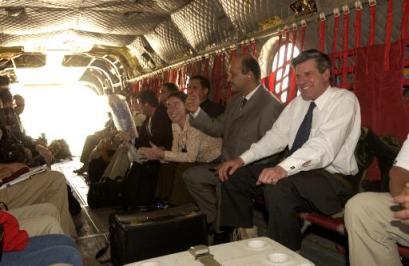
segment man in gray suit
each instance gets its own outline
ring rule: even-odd
[[[222,151],[219,163],[235,158],[248,149],[252,143],[257,142],[273,124],[281,112],[283,107],[277,99],[260,84],[260,68],[256,59],[249,55],[243,55],[233,58],[229,72],[229,81],[231,84],[234,95],[227,105],[224,113],[214,119],[210,118],[200,107],[200,101],[198,96],[193,94],[189,95],[186,101],[186,108],[191,113],[190,124],[199,129],[210,136],[223,138]],[[220,192],[220,183],[214,172],[217,163],[194,166],[184,172],[183,176],[188,190],[201,210],[206,214],[208,224],[213,225],[215,232],[218,229],[216,223],[218,207],[218,196]]]

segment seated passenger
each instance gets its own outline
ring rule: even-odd
[[[120,177],[124,177],[130,165],[130,161],[127,154],[129,149],[128,145],[130,145],[130,139],[127,135],[122,135],[123,139],[123,142],[120,148],[116,150],[116,151],[105,170],[102,176],[107,177],[113,179]],[[132,96],[131,99],[131,108],[135,124],[138,128],[142,126],[146,118],[146,114],[142,111],[142,107],[138,100],[138,96]],[[176,84],[172,83],[164,83],[160,89],[158,98],[159,102],[159,106],[160,112],[157,113],[161,113],[166,110],[165,101],[169,94],[176,92],[179,90]]]
[[[199,96],[195,93],[189,93],[186,103],[186,109],[192,114],[189,121],[190,125],[213,137],[223,137],[221,159],[222,162],[236,157],[249,148],[252,143],[258,141],[272,125],[282,110],[282,106],[278,100],[260,84],[260,68],[256,59],[248,54],[234,57],[231,63],[229,83],[230,82],[235,95],[226,106],[225,112],[216,118],[211,118],[200,106],[200,101]],[[188,190],[202,212],[206,214],[209,225],[213,224],[217,224],[216,221],[220,183],[213,170],[217,163],[210,163],[192,167],[186,170],[183,175]],[[217,231],[218,226],[214,226]]]
[[[264,192],[264,198],[269,217],[267,236],[293,250],[298,251],[301,247],[301,236],[298,212],[318,212],[330,215],[342,210],[346,201],[352,196],[352,187],[349,183],[348,176],[356,174],[358,169],[354,154],[355,147],[360,136],[360,108],[356,96],[348,90],[336,88],[330,85],[330,75],[331,63],[328,56],[316,50],[306,50],[291,61],[296,73],[296,82],[301,95],[288,104],[270,130],[257,142],[237,158],[223,163],[218,170],[219,178],[222,182],[221,226],[240,227],[245,239],[248,228],[253,228],[253,198],[260,192]],[[248,165],[253,162],[284,150],[288,146],[290,156],[274,166],[270,164]]]
[[[162,108],[166,108],[166,101],[169,95],[173,93],[175,93],[179,91],[179,87],[175,84],[174,83],[166,82],[165,84],[164,82],[159,90],[158,100],[161,107]]]
[[[18,123],[20,127],[20,131],[24,133],[25,135],[25,131],[24,127],[21,122],[20,116],[23,112],[25,108],[25,102],[24,98],[20,95],[19,94],[15,94],[14,96],[13,94],[13,107],[16,114],[17,115]]]
[[[2,145],[0,146],[1,160],[8,162],[13,162],[17,161],[25,163],[31,166],[36,166],[47,163],[49,166],[53,161],[53,154],[49,151],[47,147],[37,143],[23,132],[16,114],[13,108],[13,100],[12,95],[8,89],[2,89],[0,92],[0,128],[2,132]]]
[[[170,94],[166,102],[167,106],[167,112],[172,122],[172,128],[173,140],[171,150],[164,150],[154,145],[150,148],[140,148],[141,152],[150,160],[163,160],[169,162],[177,162],[186,164],[162,164],[158,184],[156,195],[163,199],[168,200],[173,204],[177,205],[193,201],[186,189],[182,179],[182,175],[184,170],[194,165],[195,162],[202,163],[208,163],[213,161],[221,155],[221,139],[211,137],[207,135],[195,128],[190,126],[187,113],[184,104],[187,96],[182,92]],[[162,168],[166,169],[165,172]],[[173,173],[177,173],[175,176]]]
[[[189,95],[197,95],[199,99],[200,103],[200,108],[207,114],[212,118],[216,118],[224,112],[224,108],[223,106],[212,101],[208,98],[210,94],[210,83],[208,79],[204,77],[199,75],[195,75],[190,78],[187,91]]]
[[[348,234],[349,256],[351,266],[366,265],[402,265],[398,250],[397,244],[409,246],[409,174],[409,135],[401,149],[390,172],[389,193],[380,193],[372,192],[360,193],[356,195],[347,202],[345,209],[345,223]]]
[[[130,101],[130,106],[133,118],[136,128],[139,128],[143,123],[146,118],[141,109],[141,107],[139,103],[138,104],[137,95],[135,94],[131,96]]]
[[[80,158],[80,162],[84,164],[81,168],[74,170],[74,173],[81,175],[88,171],[88,166],[89,162],[92,158],[91,153],[96,147],[101,140],[105,138],[109,135],[112,135],[112,133],[114,129],[114,124],[111,113],[109,111],[108,114],[109,119],[105,124],[104,129],[101,130],[96,132],[95,133],[88,136],[87,137],[84,143],[84,144]]]
[[[48,202],[56,206],[60,214],[62,227],[65,233],[76,237],[76,230],[71,216],[69,212],[67,186],[65,177],[62,173],[54,171],[46,171],[31,178],[14,185],[0,189],[0,202],[4,202],[9,208],[16,208],[28,205]],[[0,180],[10,176],[22,168],[29,166],[19,161],[20,159],[24,161],[24,156],[31,153],[24,148],[21,149],[14,141],[14,137],[6,127],[2,121],[0,121]],[[0,108],[3,108],[2,101],[3,97],[9,97],[8,93],[2,94],[3,90],[0,93]]]
[[[3,245],[0,247],[2,250],[2,255],[0,258],[0,264],[9,266],[14,265],[29,265],[38,266],[59,264],[79,266],[83,265],[82,260],[73,240],[64,235],[58,234],[40,235],[38,236],[28,237],[27,232],[20,229],[18,220],[8,213],[0,211],[0,226],[3,230],[2,241]]]
[[[158,99],[151,90],[142,90],[138,96],[138,100],[141,105],[143,112],[147,117],[143,124],[138,131],[139,135],[136,139],[132,140],[136,149],[143,147],[151,147],[151,144],[168,150],[171,148],[172,140],[172,133],[171,122],[166,111],[166,107],[159,105]],[[125,180],[124,192],[126,204],[131,207],[152,202],[154,198],[160,164],[159,160],[153,160],[143,163],[134,163]]]
[[[59,213],[62,228],[65,234],[75,237],[77,234],[72,218],[69,212],[67,187],[65,177],[62,173],[54,171],[46,171],[41,173],[37,174],[26,180],[5,188],[0,189],[0,202],[4,202],[8,208],[13,209],[23,207],[29,205],[41,203],[51,203],[56,207]],[[20,163],[7,163],[9,164],[0,163],[0,179],[6,178],[20,169],[27,166]]]
[[[64,234],[64,233],[61,227],[61,221],[59,212],[55,206],[49,203],[42,203],[40,204],[35,204],[17,208],[14,208],[6,211],[15,217],[18,221],[21,229],[26,231],[30,237],[39,235],[56,234]]]

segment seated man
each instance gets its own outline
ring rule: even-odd
[[[189,89],[188,97],[186,101],[186,108],[191,114],[189,122],[194,127],[213,137],[222,137],[222,150],[220,158],[221,162],[235,158],[250,147],[252,143],[258,141],[272,125],[282,110],[282,106],[278,100],[260,84],[260,67],[256,59],[250,55],[241,55],[233,58],[229,72],[229,81],[231,84],[234,95],[227,105],[225,112],[220,115],[216,118],[213,118],[202,109],[201,103],[200,90]],[[183,177],[187,188],[190,193],[202,212],[206,213],[208,225],[213,225],[216,232],[218,231],[217,215],[220,191],[218,180],[213,170],[217,163],[209,163],[190,168],[184,172]]]
[[[0,226],[3,232],[1,241],[4,244],[0,247],[3,254],[0,258],[2,265],[36,265],[40,266],[45,265],[70,265],[79,266],[83,265],[81,256],[79,253],[73,240],[66,236],[61,234],[53,234],[33,236],[29,236],[25,230],[20,230],[19,221],[12,215],[4,211],[0,211]],[[36,216],[36,222],[39,221],[40,216]],[[43,224],[36,224],[41,227]]]
[[[151,90],[142,90],[138,96],[138,100],[141,105],[142,111],[146,116],[146,118],[142,126],[138,130],[139,136],[133,140],[134,145],[136,149],[143,147],[150,147],[154,145],[161,148],[169,150],[172,144],[172,132],[171,121],[167,114],[166,107],[159,104],[158,98],[156,96]],[[141,163],[134,163],[125,180],[124,192],[126,204],[130,208],[143,204],[153,203],[160,165],[158,159],[140,164]]]
[[[224,107],[214,102],[209,99],[210,91],[210,81],[204,77],[199,75],[195,75],[190,78],[187,90],[188,94],[192,94],[197,95],[200,101],[200,108],[208,115],[213,118],[216,118],[224,112]]]
[[[45,172],[37,174],[26,180],[5,188],[0,189],[0,202],[4,202],[8,208],[12,209],[34,204],[43,203],[51,203],[56,207],[59,213],[61,225],[64,233],[74,237],[77,235],[73,220],[69,212],[67,188],[65,176],[61,173],[56,171],[45,171]],[[0,179],[8,176],[23,167],[27,167],[26,165],[19,163],[0,164]]]
[[[317,211],[329,215],[340,211],[352,193],[352,188],[345,177],[357,173],[358,169],[354,155],[354,151],[360,135],[360,108],[356,96],[349,91],[330,86],[330,75],[331,63],[328,56],[316,50],[307,50],[292,60],[296,75],[296,82],[301,95],[288,104],[272,127],[261,140],[254,144],[238,158],[226,162],[220,166],[218,172],[222,185],[221,226],[227,226],[248,228],[253,226],[253,198],[263,189],[267,211],[269,215],[267,236],[293,250],[301,250],[301,237],[298,213],[304,211]],[[277,165],[248,165],[250,163],[284,150],[288,146],[290,155]]]
[[[115,179],[119,177],[124,177],[126,173],[129,168],[131,162],[130,162],[127,154],[129,149],[126,147],[129,143],[129,138],[126,133],[125,135],[121,135],[123,138],[123,144],[116,151],[105,170],[102,176],[112,178],[110,179]],[[166,111],[166,98],[171,94],[180,91],[177,85],[173,83],[163,83],[160,89],[158,97],[159,105],[157,113],[162,114]],[[135,95],[131,97],[131,108],[135,124],[137,128],[143,127],[144,123],[147,116],[144,112],[141,103],[138,99],[140,95]],[[141,129],[143,132],[143,128]]]
[[[11,93],[8,89],[0,90],[0,121],[1,139],[2,145],[0,145],[0,160],[9,162],[18,161],[23,162],[31,166],[37,166],[46,163],[49,165],[53,162],[53,154],[44,146],[35,142],[32,138],[26,135],[20,126],[18,117],[13,108],[13,98]]]
[[[93,151],[101,140],[111,136],[115,131],[114,130],[114,123],[112,117],[112,115],[109,111],[107,114],[109,118],[107,122],[105,124],[104,129],[98,131],[93,134],[87,136],[84,143],[80,158],[80,162],[84,163],[83,164],[80,168],[73,171],[73,172],[78,174],[81,175],[88,171],[88,167],[89,161],[94,158],[91,155]]]
[[[345,210],[345,223],[348,233],[349,255],[351,266],[365,265],[402,265],[398,251],[397,243],[409,247],[409,140],[408,136],[390,171],[389,193],[380,193],[370,192],[358,194],[348,201]]]
[[[55,206],[50,203],[43,203],[39,204],[35,204],[7,210],[7,212],[14,216],[18,221],[20,225],[21,229],[26,231],[30,237],[39,235],[54,234],[64,234],[60,222],[60,216],[59,212]]]

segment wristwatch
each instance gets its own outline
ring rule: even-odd
[[[198,260],[202,265],[207,266],[222,266],[220,263],[215,260],[213,256],[210,252],[208,247],[204,245],[196,245],[198,246],[194,246],[189,249],[189,252],[194,256],[195,260]]]

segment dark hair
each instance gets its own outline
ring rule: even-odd
[[[170,93],[178,92],[179,91],[179,87],[176,84],[168,82],[167,83],[163,83],[162,86],[164,88]]]
[[[210,94],[211,85],[209,79],[206,78],[206,77],[199,75],[195,75],[191,77],[190,80],[198,80],[200,82],[201,86],[203,89],[207,88],[208,90],[208,94]]]
[[[142,104],[147,103],[153,107],[157,107],[159,104],[158,98],[156,96],[153,92],[154,91],[148,90],[150,89],[145,89],[140,92],[137,97]]]
[[[316,63],[317,68],[321,74],[322,73],[327,69],[331,69],[331,61],[328,55],[319,51],[315,49],[310,49],[300,53],[298,56],[293,59],[291,63],[293,67],[295,67],[299,64],[311,59],[314,59]]]
[[[168,99],[172,97],[178,98],[179,99],[184,103],[185,103],[187,96],[186,94],[181,91],[177,92],[175,92],[170,94],[167,98]]]
[[[10,84],[10,80],[8,76],[2,75],[4,76],[0,76],[0,86],[8,86]]]
[[[257,59],[252,56],[248,54],[241,56],[241,70],[242,74],[247,74],[248,72],[252,72],[255,79],[255,80],[259,81],[261,77],[261,72],[260,67],[258,63]]]
[[[10,91],[8,90],[10,89],[1,89],[0,92],[0,99],[3,103],[4,104],[8,103],[13,102],[13,97]]]

